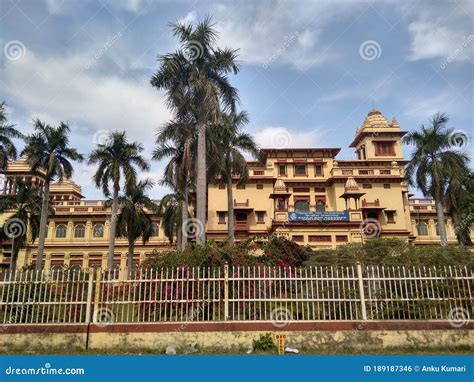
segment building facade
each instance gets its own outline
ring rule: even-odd
[[[349,243],[360,243],[373,237],[398,238],[418,244],[439,244],[434,204],[431,199],[411,199],[404,177],[404,162],[401,139],[404,134],[395,118],[390,122],[376,109],[369,112],[350,145],[356,152],[355,160],[337,160],[338,148],[299,148],[265,149],[262,162],[249,162],[249,182],[242,186],[235,177],[233,187],[233,199],[236,241],[252,237],[264,239],[270,234],[279,235],[303,245],[308,245],[314,248],[334,248],[338,245]],[[107,258],[110,210],[104,206],[104,200],[84,200],[80,187],[71,180],[51,185],[51,200],[55,213],[49,220],[45,254],[45,267],[79,266],[84,267],[105,266]],[[207,238],[218,241],[226,241],[228,220],[226,186],[217,179],[208,185],[208,214],[206,226]],[[42,171],[33,174],[24,159],[9,164],[3,187],[5,193],[15,192],[15,180],[23,179],[41,187],[44,181]],[[161,251],[172,248],[161,227],[159,217],[153,216],[155,223],[155,235],[144,245],[139,239],[136,244],[135,262],[139,263],[154,250]],[[117,238],[115,267],[126,268],[128,246],[125,239]],[[36,241],[21,250],[18,261],[19,268],[35,261]],[[11,243],[5,239],[1,246],[0,263],[4,267],[9,264]],[[455,233],[449,216],[447,222],[448,242],[456,244]],[[0,223],[9,218],[6,214],[0,218]]]

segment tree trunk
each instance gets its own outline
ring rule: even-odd
[[[109,241],[108,258],[107,267],[109,271],[113,269],[114,251],[115,245],[116,229],[118,213],[118,201],[119,187],[118,183],[114,184],[113,197],[111,216],[110,223]]]
[[[132,234],[129,233],[128,238],[128,273],[130,274],[134,269],[134,262],[133,260],[135,243],[135,239]]]
[[[182,227],[185,226],[185,221],[189,218],[188,211],[188,190],[187,177],[186,177],[184,185],[184,191],[182,204],[181,217]],[[186,230],[182,230],[181,241],[181,251],[184,251],[186,247],[188,238]]]
[[[443,247],[447,246],[447,237],[445,225],[444,207],[442,197],[438,194],[440,193],[436,193],[435,196],[435,201],[437,217],[437,221],[440,239],[441,245]]]
[[[206,127],[203,123],[198,129],[197,158],[196,190],[196,217],[202,226],[196,228],[197,233],[196,240],[196,244],[204,244],[206,240],[206,205],[207,195],[206,164]]]
[[[12,245],[12,249],[10,265],[10,271],[14,272],[16,270],[18,255],[20,247],[20,246],[14,241]],[[14,240],[16,239],[11,239]]]
[[[234,242],[234,233],[235,227],[234,229],[235,224],[234,219],[233,193],[232,184],[232,177],[230,174],[227,180],[227,184],[228,218],[228,242],[231,246]]]
[[[38,250],[36,261],[36,270],[41,270],[42,266],[44,251],[47,227],[49,208],[50,181],[47,179],[45,181],[43,193],[41,214],[40,223],[39,235]]]

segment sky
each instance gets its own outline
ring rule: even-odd
[[[145,148],[144,155],[150,159],[154,144],[156,130],[172,117],[164,102],[164,94],[150,86],[150,78],[157,69],[157,57],[180,48],[169,27],[170,22],[194,23],[210,15],[219,34],[218,46],[238,49],[240,72],[229,79],[240,91],[240,108],[248,112],[250,121],[245,130],[253,135],[261,147],[341,147],[340,159],[351,159],[355,157],[348,145],[373,105],[388,119],[397,118],[403,130],[413,130],[426,123],[435,112],[446,112],[450,117],[449,125],[467,139],[465,149],[473,156],[474,109],[473,104],[474,0],[435,1],[373,1],[334,0],[330,1],[287,0],[179,1],[163,0],[0,0],[0,100],[6,101],[9,120],[24,133],[31,133],[33,117],[54,125],[64,120],[71,126],[71,144],[86,155],[113,130],[125,130],[130,139],[142,142]],[[84,163],[75,165],[74,180],[82,186],[83,194],[90,199],[104,198],[90,181],[95,168]],[[151,171],[141,177],[161,178],[164,162],[152,162]],[[157,199],[169,191],[157,185],[149,194]],[[410,149],[405,147],[405,157],[409,157]]]

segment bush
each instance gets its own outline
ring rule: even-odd
[[[258,340],[253,340],[253,350],[256,351],[262,351],[264,352],[276,349],[276,345],[273,341],[272,333],[268,333],[264,334],[261,334]]]
[[[291,267],[302,266],[311,252],[308,248],[299,245],[283,238],[271,237],[267,241],[261,242],[257,242],[250,239],[246,241],[236,243],[232,245],[225,243],[218,243],[211,241],[203,245],[189,244],[183,252],[172,251],[161,253],[155,252],[144,261],[143,266],[152,268],[171,267],[180,267],[184,266],[191,267],[221,267],[225,264],[232,266],[276,266]]]

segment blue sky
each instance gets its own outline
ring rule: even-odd
[[[167,24],[176,21],[193,22],[211,14],[220,35],[219,45],[239,49],[241,72],[230,80],[240,89],[241,107],[249,112],[250,120],[247,130],[253,134],[262,147],[342,147],[340,159],[354,158],[353,151],[347,147],[373,103],[389,120],[395,115],[404,131],[417,128],[439,110],[451,116],[450,126],[473,135],[473,100],[474,2],[468,0],[444,1],[297,1],[259,1],[243,0],[225,1],[85,0],[0,0],[0,46],[3,52],[0,63],[0,99],[7,102],[10,121],[24,132],[31,131],[31,119],[35,116],[52,124],[67,120],[72,128],[72,143],[85,154],[111,130],[126,130],[131,138],[143,142],[148,157],[153,147],[155,129],[171,117],[163,102],[163,94],[149,86],[149,78],[157,68],[156,57],[179,47]],[[79,163],[74,176],[88,198],[102,198],[101,192],[93,187],[90,180],[95,168]],[[159,180],[164,163],[153,162],[151,173],[143,175]],[[157,186],[151,193],[155,198],[163,195],[167,190]],[[472,141],[468,148],[472,155]]]

